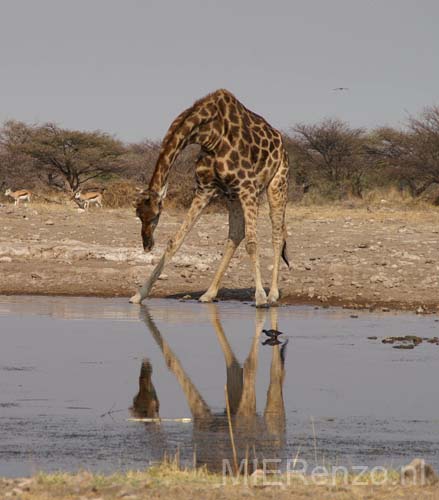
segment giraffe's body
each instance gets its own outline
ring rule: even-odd
[[[196,165],[196,190],[194,199],[184,222],[174,238],[170,240],[164,255],[149,279],[132,300],[137,303],[147,296],[166,263],[176,252],[203,209],[217,192],[223,192],[228,199],[229,215],[229,235],[222,261],[210,287],[200,300],[208,303],[216,297],[221,279],[235,251],[242,239],[246,238],[246,248],[254,267],[256,291],[256,304],[260,306],[267,304],[267,298],[262,285],[257,248],[256,225],[259,194],[267,190],[273,233],[274,263],[272,281],[268,302],[275,303],[278,298],[278,276],[281,253],[286,261],[285,246],[285,214],[288,185],[288,160],[280,132],[271,127],[263,118],[247,109],[227,90],[218,90],[200,100],[177,117],[171,125],[163,141],[159,157],[149,187],[138,201],[137,214],[142,221],[142,237],[145,250],[149,251],[153,245],[153,232],[157,224],[166,190],[170,170],[175,159],[181,150],[189,144],[197,143],[202,147]]]

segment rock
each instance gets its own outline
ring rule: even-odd
[[[267,472],[262,469],[255,469],[251,475],[251,476],[253,479],[253,481],[262,480],[264,480]]]
[[[168,279],[168,275],[164,274],[161,274],[158,279],[161,280],[166,280]]]
[[[353,286],[357,288],[363,288],[363,285],[362,284],[355,281],[352,281],[351,284],[351,286]]]
[[[188,294],[184,296],[180,299],[184,301],[186,300],[190,300],[192,299],[191,295]]]
[[[388,338],[384,338],[382,341],[383,344],[393,344],[395,342],[394,338],[390,337],[386,337]]]
[[[29,491],[29,485],[30,487],[33,483],[35,481],[31,478],[27,478],[23,480],[22,480],[18,483],[18,487],[21,488],[26,491]]]
[[[401,343],[393,346],[393,348],[400,349],[412,349],[423,342],[423,338],[413,335],[407,335],[405,336],[399,336],[387,337],[382,340],[382,343],[387,344],[394,344],[396,341]]]
[[[419,486],[432,485],[436,484],[439,480],[437,475],[432,466],[428,464],[427,465],[423,459],[416,458],[406,466],[401,469],[401,474],[402,484],[407,484]]]
[[[421,257],[417,255],[411,254],[410,254],[407,252],[403,252],[402,257],[403,258],[414,261],[418,261],[421,260]]]
[[[381,310],[383,311],[381,312],[388,312],[391,310],[389,308],[385,307],[384,306]]]
[[[370,336],[366,338],[369,340],[376,340],[379,338],[376,336]]]
[[[202,272],[205,272],[210,270],[210,266],[206,264],[202,263],[198,263],[195,265],[195,269]]]
[[[54,225],[54,221],[50,219],[49,219],[45,221],[45,225]]]
[[[0,257],[0,262],[8,263],[12,262],[12,258],[7,256],[2,256],[4,257]]]
[[[423,306],[419,306],[416,310],[416,312],[415,310],[416,314],[424,314],[426,312]]]
[[[417,345],[423,342],[423,340],[421,337],[413,335],[406,335],[404,338],[405,341],[413,342],[416,346]]]
[[[369,245],[366,243],[360,243],[358,246],[358,248],[363,249],[369,248]]]

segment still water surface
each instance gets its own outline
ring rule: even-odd
[[[238,456],[287,460],[297,456],[310,464],[400,466],[418,455],[439,468],[439,405],[438,388],[439,346],[424,343],[413,350],[398,350],[366,337],[414,334],[425,337],[438,336],[439,324],[433,315],[355,313],[360,317],[351,319],[352,312],[339,309],[315,309],[311,307],[285,307],[259,311],[245,304],[231,302],[208,305],[170,300],[149,300],[147,306],[134,306],[121,299],[41,297],[0,297],[0,476],[23,476],[39,471],[90,469],[105,472],[129,468],[141,469],[179,450],[182,462],[220,469],[222,458],[232,459],[225,400],[225,385],[228,391]],[[284,332],[282,345],[261,345],[266,338],[261,329],[275,327]],[[164,419],[190,418],[191,422],[165,421],[158,423],[137,422],[129,419],[159,416]]]

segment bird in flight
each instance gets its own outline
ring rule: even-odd
[[[331,90],[336,91],[347,91],[350,89],[347,87],[336,87],[338,88],[334,88]]]

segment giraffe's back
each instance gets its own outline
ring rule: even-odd
[[[247,189],[251,186],[256,186],[260,192],[264,189],[280,167],[285,163],[286,155],[283,145],[281,133],[270,125],[264,118],[245,107],[242,103],[227,90],[221,89],[207,96],[208,102],[213,101],[217,108],[217,117],[209,127],[215,129],[221,136],[215,152],[216,156],[215,173],[220,182],[233,191]]]

